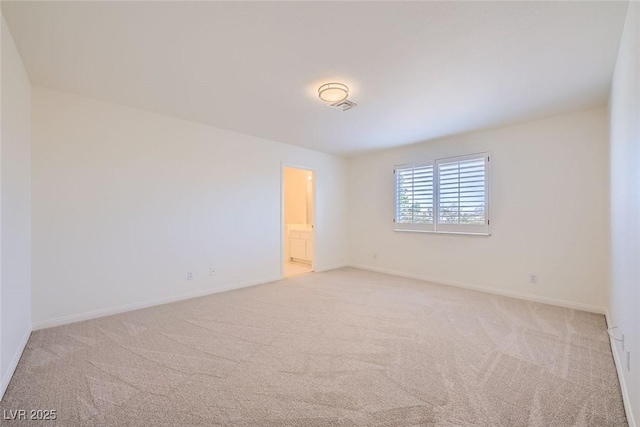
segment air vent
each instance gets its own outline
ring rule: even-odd
[[[342,111],[345,111],[353,108],[357,105],[356,103],[346,99],[345,100],[330,104],[331,103],[327,103],[326,105],[331,108]]]

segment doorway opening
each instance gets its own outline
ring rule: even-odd
[[[315,215],[315,171],[292,167],[284,167],[283,174],[283,213],[283,250],[283,273],[284,277],[290,277],[314,271],[315,233],[314,227]]]

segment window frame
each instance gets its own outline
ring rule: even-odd
[[[394,174],[395,190],[393,221],[393,231],[402,232],[410,232],[444,234],[469,235],[474,236],[491,236],[490,206],[491,196],[491,171],[490,152],[480,152],[472,154],[448,157],[418,162],[396,165],[393,170]],[[484,158],[485,162],[485,181],[484,185],[485,199],[485,224],[439,224],[439,206],[440,202],[439,175],[439,170],[438,165],[446,163],[457,162],[476,159]],[[407,223],[397,223],[398,201],[398,184],[397,171],[400,169],[406,169],[420,167],[425,166],[433,166],[433,224]]]

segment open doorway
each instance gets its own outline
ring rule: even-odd
[[[314,226],[315,204],[315,171],[291,167],[284,167],[283,174],[283,204],[284,216],[283,232],[284,250],[283,269],[284,277],[288,277],[313,272],[315,240]]]

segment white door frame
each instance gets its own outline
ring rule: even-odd
[[[286,240],[285,232],[286,228],[285,219],[285,168],[292,168],[305,170],[311,172],[312,176],[312,219],[313,217],[311,233],[312,237],[313,253],[311,264],[312,271],[315,271],[316,261],[316,219],[317,205],[316,201],[317,183],[317,170],[311,167],[282,161],[281,164],[281,206],[280,225],[281,247],[281,279],[284,279],[285,275],[285,269],[286,255],[285,250]]]

